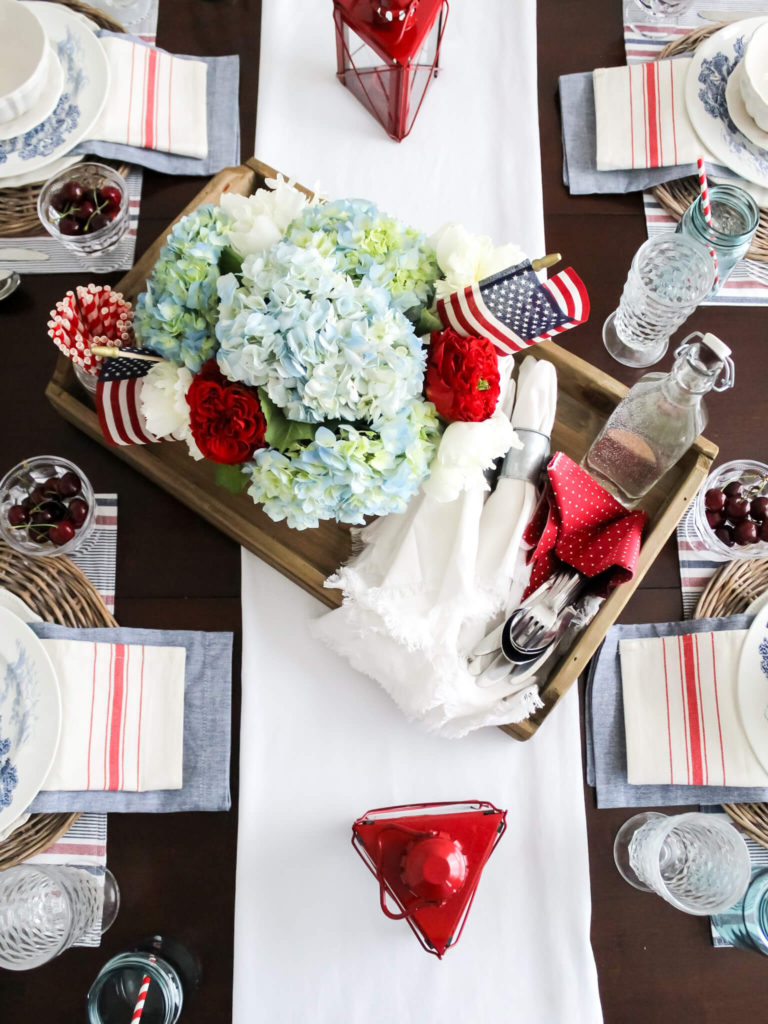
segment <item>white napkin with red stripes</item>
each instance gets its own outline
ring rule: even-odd
[[[106,53],[110,70],[109,94],[101,114],[89,134],[90,139],[150,149],[203,159],[208,155],[207,116],[207,66],[205,62],[176,57],[158,48],[106,35],[100,41]]]
[[[685,98],[686,79],[691,63],[690,58],[677,58],[610,68],[598,68],[593,73],[596,126],[596,164],[599,171],[660,167],[695,163],[699,155],[714,163],[714,159],[695,133],[688,115]]]
[[[59,748],[44,790],[110,790],[133,791],[181,789],[182,784],[185,648],[83,641],[43,639],[43,643],[58,676],[62,707],[62,723]]]
[[[768,775],[756,759],[740,721],[736,692],[737,672],[746,629],[626,640],[619,641],[629,784],[643,784],[768,787]]]

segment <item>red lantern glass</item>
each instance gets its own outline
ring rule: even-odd
[[[409,134],[430,82],[437,74],[440,47],[449,8],[447,0],[334,0],[337,58],[337,77],[360,101],[381,124],[392,138],[400,141]]]

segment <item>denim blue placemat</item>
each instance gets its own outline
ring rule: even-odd
[[[207,57],[176,55],[182,59],[204,61],[207,65],[207,122],[208,154],[205,159],[201,159],[96,140],[86,140],[73,150],[142,166],[168,174],[210,176],[225,167],[238,165],[240,161],[239,76],[239,56]],[[100,33],[100,35],[115,35],[121,39],[128,39],[141,45],[150,45],[138,37],[112,33]]]
[[[749,628],[754,615],[737,615],[727,618],[713,618],[682,622],[612,626],[590,665],[587,680],[585,708],[587,783],[596,788],[598,808],[666,806],[748,802],[763,802],[768,800],[768,788],[649,785],[630,785],[627,779],[627,759],[620,666],[618,646],[620,639],[683,635],[689,633]]]
[[[184,715],[183,785],[181,789],[138,792],[74,791],[40,792],[28,810],[37,813],[71,812],[76,811],[135,812],[206,811],[227,810],[231,805],[229,783],[231,731],[232,633],[130,628],[96,628],[74,629],[46,623],[34,623],[29,625],[40,638],[111,642],[127,644],[186,647]]]

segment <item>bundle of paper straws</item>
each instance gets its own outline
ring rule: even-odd
[[[133,337],[133,313],[131,303],[126,300],[120,292],[115,292],[107,285],[89,284],[68,292],[49,315],[48,333],[56,345],[65,355],[92,375],[98,375],[103,358],[91,352],[92,346],[104,346],[121,347],[131,344]]]

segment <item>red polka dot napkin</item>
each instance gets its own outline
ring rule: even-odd
[[[548,481],[538,510],[526,532],[526,541],[533,546],[531,576],[525,596],[533,592],[564,563],[592,578],[606,572],[604,587],[606,591],[632,578],[639,554],[642,531],[647,521],[647,515],[639,510],[629,511],[591,477],[589,473],[561,452],[557,452],[547,466]]]

